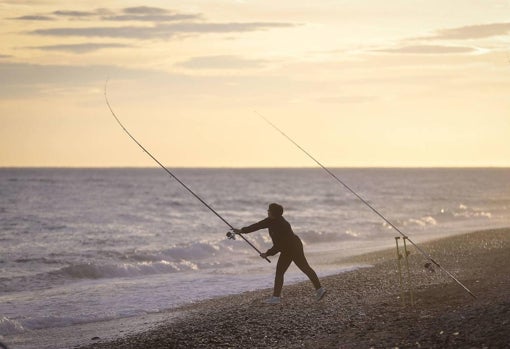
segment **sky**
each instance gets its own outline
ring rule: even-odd
[[[509,167],[510,159],[510,0],[278,0],[96,1],[0,0],[0,167],[140,167],[157,166],[120,128],[107,108],[104,92],[106,80],[109,103],[129,131],[167,167],[312,167],[316,164],[268,125],[256,113],[270,120],[328,167]]]

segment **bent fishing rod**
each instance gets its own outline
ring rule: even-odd
[[[107,89],[108,79],[105,84],[104,93],[106,103],[111,113],[119,125],[132,140],[152,159],[168,174],[187,190],[191,194],[197,199],[213,213],[220,219],[234,232],[234,227],[215,210],[199,196],[193,191],[173,173],[169,170],[140,143],[124,126],[114,112],[109,102],[107,95]],[[256,247],[241,234],[237,234],[238,235],[255,250],[261,255],[261,251]],[[230,232],[226,234],[230,239],[234,239],[236,234]],[[265,258],[269,263],[271,262],[266,256]]]
[[[462,283],[452,274],[438,263],[432,257],[416,244],[395,225],[391,222],[367,201],[331,171],[297,143],[274,124],[255,110],[256,114],[298,148],[316,163],[334,179],[354,195],[377,215],[396,231],[410,242],[424,257],[430,261],[451,278],[474,298],[478,298]]]

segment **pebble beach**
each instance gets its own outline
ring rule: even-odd
[[[436,266],[430,268],[424,267],[428,260],[412,246],[408,247],[411,285],[403,262],[403,290],[400,287],[395,249],[372,253],[351,258],[353,262],[364,262],[370,267],[323,278],[322,282],[329,292],[321,302],[315,301],[313,288],[309,282],[284,286],[282,304],[266,306],[263,302],[272,292],[268,289],[208,300],[180,308],[181,317],[173,317],[141,332],[134,332],[103,341],[100,333],[79,349],[106,348],[492,348],[509,348],[510,341],[510,229],[498,229],[470,233],[420,244],[442,267],[450,272],[473,293],[475,298]]]

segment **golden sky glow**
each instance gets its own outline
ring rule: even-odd
[[[315,165],[258,117],[253,110],[265,115],[327,166],[510,166],[510,0],[398,1],[360,0],[276,1],[272,0],[158,1],[72,1],[0,0],[0,83],[0,166],[155,166],[120,129],[108,111],[103,94],[104,82],[109,78],[109,96],[112,106],[127,128],[162,162],[170,167],[293,167]]]

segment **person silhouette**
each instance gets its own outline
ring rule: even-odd
[[[281,292],[283,287],[284,277],[286,271],[293,261],[304,274],[306,274],[315,287],[316,293],[315,297],[317,301],[322,300],[327,290],[322,286],[316,273],[310,266],[305,256],[302,242],[298,236],[294,233],[289,223],[283,216],[283,207],[276,203],[270,203],[268,210],[268,217],[258,222],[240,229],[234,229],[233,231],[238,234],[247,234],[262,229],[267,228],[274,245],[264,253],[260,253],[260,257],[265,258],[268,256],[273,256],[280,252],[277,264],[274,285],[273,295],[265,302],[271,304],[279,304],[281,301]]]

